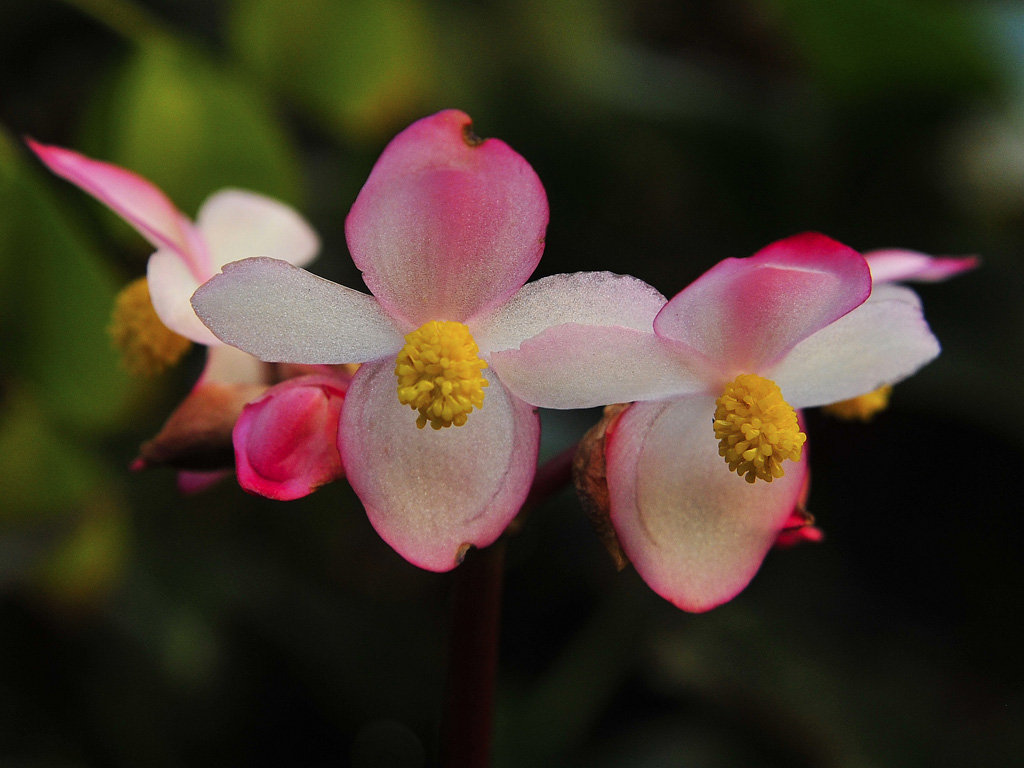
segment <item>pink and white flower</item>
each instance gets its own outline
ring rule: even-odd
[[[573,324],[550,328],[516,348],[492,355],[492,365],[513,393],[543,407],[567,408],[597,405],[611,400],[635,401],[608,430],[605,450],[611,521],[624,551],[651,588],[681,608],[702,612],[730,599],[746,586],[798,507],[807,472],[794,410],[852,397],[906,377],[940,352],[912,291],[893,285],[877,286],[874,294],[867,262],[854,251],[819,234],[803,234],[774,243],[747,259],[725,259],[668,302],[656,316],[652,329],[642,333],[616,327]],[[729,414],[721,412],[731,387],[750,375],[761,390],[745,401],[752,413],[729,443]],[[727,443],[740,452],[729,466],[723,459]],[[780,444],[769,440],[771,429],[786,437]],[[791,459],[781,470],[780,449]],[[746,474],[746,483],[729,469]]]
[[[521,508],[536,470],[540,423],[533,405],[512,393],[488,364],[494,354],[548,328],[577,318],[605,317],[620,325],[647,329],[665,298],[640,281],[607,274],[558,275],[523,287],[541,258],[549,213],[542,183],[528,163],[502,141],[473,136],[469,116],[450,109],[414,123],[386,146],[345,221],[348,246],[372,296],[333,284],[283,262],[259,257],[231,264],[197,291],[192,301],[198,315],[218,337],[264,360],[313,364],[362,363],[347,390],[338,439],[346,475],[378,533],[407,560],[426,569],[445,572],[458,564],[469,546],[485,547],[496,539]]]
[[[243,405],[272,385],[270,368],[252,356],[223,344],[198,319],[190,304],[192,292],[229,262],[255,253],[282,259],[299,266],[309,263],[319,250],[319,238],[306,221],[295,211],[279,201],[251,192],[228,188],[215,193],[203,203],[194,222],[180,212],[157,186],[126,169],[87,157],[70,150],[29,140],[29,146],[54,173],[68,180],[111,208],[156,248],[147,263],[148,293],[160,321],[174,332],[208,348],[206,365],[193,389],[154,439],[144,444],[133,467],[137,469],[156,464],[169,464],[182,470],[180,480],[183,490],[197,490],[221,474],[216,468],[231,465],[230,435]],[[337,456],[325,459],[324,473],[338,463]],[[244,473],[239,476],[243,486],[259,493],[259,487],[248,488]],[[297,451],[308,452],[313,446],[295,445]],[[324,444],[334,451],[332,435]]]

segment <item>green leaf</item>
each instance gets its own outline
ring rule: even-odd
[[[271,106],[238,72],[216,65],[200,53],[162,38],[145,42],[131,54],[106,88],[98,94],[86,119],[83,140],[87,153],[130,169],[157,184],[187,216],[194,216],[202,201],[217,190],[227,187],[250,189],[295,205],[299,204],[300,174],[295,151]]]
[[[4,210],[0,241],[0,275],[5,293],[0,321],[0,362],[8,377],[28,388],[37,402],[58,422],[79,430],[108,429],[122,421],[130,412],[138,393],[138,384],[122,370],[105,331],[119,283],[71,217],[63,214],[40,180],[43,172],[31,168],[20,158],[15,143],[0,130],[0,209]]]
[[[236,0],[230,19],[230,40],[239,57],[262,78],[298,101],[346,137],[376,135],[418,115],[436,83],[436,62],[432,54],[432,30],[425,6],[417,0],[290,0]]]
[[[906,91],[928,91],[942,93],[970,91],[982,86],[994,76],[993,67],[987,56],[978,15],[969,5],[913,0],[776,0],[773,5],[786,34],[824,89],[847,98]]]

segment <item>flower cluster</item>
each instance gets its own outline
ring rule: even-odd
[[[865,256],[818,233],[782,239],[748,258],[724,260],[669,300],[639,279],[603,272],[561,274],[528,283],[543,250],[549,209],[544,189],[532,167],[505,143],[473,135],[469,116],[451,109],[418,121],[394,138],[377,162],[345,221],[349,250],[370,294],[328,282],[300,268],[317,251],[316,238],[294,213],[264,198],[230,190],[206,202],[193,226],[152,185],[127,172],[59,149],[33,146],[50,167],[114,208],[157,247],[148,271],[153,308],[166,327],[211,349],[204,380],[214,380],[215,355],[238,349],[253,370],[268,363],[301,376],[245,396],[246,405],[231,411],[237,476],[246,489],[276,498],[295,498],[344,473],[378,532],[401,556],[424,568],[441,572],[457,566],[468,548],[492,544],[521,510],[535,476],[540,432],[537,407],[564,409],[614,404],[577,457],[577,485],[605,537],[657,592],[683,609],[700,612],[730,599],[750,581],[769,547],[819,538],[803,509],[808,490],[807,441],[800,409],[845,403],[855,415],[878,408],[860,401],[914,373],[940,352],[915,294],[895,281],[940,279],[975,265],[971,260],[937,259],[907,251],[881,251]]]

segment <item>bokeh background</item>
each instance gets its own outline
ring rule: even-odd
[[[747,255],[779,237],[815,228],[861,250],[897,245],[937,254],[981,254],[983,267],[948,283],[918,288],[944,355],[895,391],[892,408],[865,426],[808,414],[815,477],[809,507],[827,534],[824,543],[771,553],[752,585],[732,602],[705,615],[686,615],[651,593],[631,570],[616,574],[569,490],[538,508],[508,545],[495,754],[496,766],[870,767],[1019,766],[1024,750],[1022,438],[1024,427],[1024,7],[1015,3],[920,0],[488,0],[5,0],[0,5],[0,765],[21,767],[418,766],[435,764],[452,576],[417,571],[380,542],[344,482],[295,503],[276,503],[246,495],[230,480],[201,495],[182,497],[169,470],[130,475],[126,465],[195,381],[202,352],[156,381],[135,380],[121,370],[104,331],[115,291],[144,271],[147,244],[84,194],[50,175],[25,151],[24,134],[124,165],[155,181],[190,215],[213,190],[234,185],[276,196],[300,207],[324,238],[317,273],[358,287],[344,241],[344,216],[386,140],[417,118],[452,105],[472,114],[478,134],[505,139],[534,165],[552,204],[547,249],[538,274],[601,269],[633,273],[671,295],[721,258]],[[545,414],[545,456],[576,441],[596,413]]]

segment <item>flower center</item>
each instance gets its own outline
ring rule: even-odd
[[[729,465],[729,469],[744,477],[749,484],[759,478],[768,482],[783,476],[782,462],[787,459],[799,461],[806,435],[800,431],[795,410],[783,399],[779,387],[772,381],[753,374],[741,374],[727,386],[716,402],[714,425],[715,436],[719,441],[719,452]]]
[[[887,408],[892,391],[892,385],[885,385],[869,393],[822,407],[824,412],[841,419],[851,421],[855,420],[868,421],[872,419],[874,415]]]
[[[473,408],[481,409],[484,398],[483,389],[489,385],[481,372],[488,364],[478,357],[478,348],[466,325],[452,321],[431,321],[405,336],[406,344],[399,353],[396,362],[395,373],[398,378],[398,400],[419,412],[417,427],[421,429],[429,422],[433,429],[464,425]]]
[[[114,346],[121,354],[124,366],[132,373],[138,375],[153,376],[179,361],[191,346],[190,340],[172,331],[162,323],[153,307],[146,278],[139,278],[126,286],[116,297],[108,329]]]

